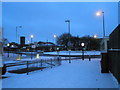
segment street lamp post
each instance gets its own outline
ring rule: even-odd
[[[64,21],[68,23],[68,28],[69,38],[68,36],[69,40],[68,43],[69,55],[69,63],[71,63],[71,62],[70,58],[71,60],[70,53],[71,49],[70,51],[71,47],[70,49],[70,20],[66,20]]]
[[[85,43],[81,43],[82,49],[82,60],[84,60],[84,49]]]
[[[30,41],[28,41],[28,46],[29,46],[27,50],[30,51]]]
[[[59,49],[61,48],[57,47],[57,57],[58,63],[60,66],[60,62],[59,51]]]
[[[30,36],[31,40],[31,60],[32,58],[32,45],[33,37],[35,36],[32,35]]]
[[[22,26],[16,26],[16,44],[18,42],[19,44],[19,39],[18,32],[18,28],[22,28]]]
[[[54,39],[54,43],[56,43],[55,40],[56,42],[57,35],[53,35]]]
[[[9,43],[7,44],[8,50],[8,58],[9,56],[9,48],[10,44]]]
[[[102,22],[103,26],[103,39],[105,36],[105,23],[104,16],[104,12],[103,11],[101,12],[97,12],[96,14],[97,16],[101,16],[102,14],[103,18]]]
[[[57,50],[55,42],[57,35],[53,35],[54,39],[55,48],[55,52]]]
[[[59,59],[59,48],[57,46],[57,55]]]

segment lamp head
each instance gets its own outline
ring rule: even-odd
[[[70,22],[70,20],[65,20],[65,22]]]
[[[97,38],[99,36],[95,35],[94,34],[93,38]]]
[[[81,46],[84,47],[85,45],[85,43],[81,43]]]
[[[8,42],[7,46],[9,47],[10,45]]]
[[[30,37],[33,38],[35,36],[31,35]]]
[[[58,37],[56,36],[58,35],[53,35],[54,38]]]

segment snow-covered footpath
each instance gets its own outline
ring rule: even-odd
[[[72,63],[68,63],[68,61],[62,61],[62,65],[57,67],[44,69],[43,71],[40,70],[29,73],[29,75],[23,74],[12,74],[7,72],[7,74],[5,76],[9,77],[4,79],[3,80],[2,84],[3,88],[118,88],[118,84],[117,82],[110,73],[106,74],[102,74],[100,68],[100,59],[95,59],[91,61],[88,61],[86,58],[84,61],[80,60],[72,60]]]

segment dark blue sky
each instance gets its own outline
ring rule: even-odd
[[[24,36],[26,37],[26,41],[30,40],[30,35],[33,34],[34,36],[34,41],[53,41],[53,35],[55,34],[58,36],[62,34],[63,33],[67,33],[68,31],[67,23],[65,23],[66,18],[71,20],[71,33],[73,36],[77,36],[78,35],[81,37],[85,35],[89,35],[94,36],[92,35],[96,34],[100,37],[102,37],[102,15],[101,17],[97,17],[96,14],[97,11],[104,11],[105,13],[105,21],[106,35],[109,35],[117,25],[118,23],[118,3],[116,2],[100,2],[102,3],[94,2],[74,2],[76,3],[70,2],[61,2],[57,3],[51,2],[26,2],[4,2],[3,5],[3,18],[2,16],[3,21],[4,35],[6,39],[7,37],[9,41],[15,41],[16,39],[16,26],[17,26],[21,25],[22,27],[23,28],[19,29],[19,34]]]

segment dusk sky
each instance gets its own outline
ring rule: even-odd
[[[2,19],[4,31],[4,37],[8,39],[11,43],[11,40],[13,43],[16,39],[16,26],[22,26],[22,28],[19,28],[18,31],[19,35],[27,37],[26,38],[26,43],[29,39],[30,41],[30,35],[33,34],[34,36],[34,41],[54,41],[53,35],[55,34],[58,36],[62,34],[63,33],[67,33],[68,31],[68,24],[64,21],[68,19],[71,20],[71,33],[73,36],[77,36],[81,37],[87,35],[94,36],[92,35],[96,34],[100,37],[102,37],[103,34],[102,29],[102,16],[99,17],[95,15],[97,11],[104,11],[105,13],[105,25],[106,35],[108,35],[115,29],[118,24],[118,3],[116,2],[105,2],[101,3],[93,2],[74,2],[76,3],[70,2],[60,2],[56,3],[52,2],[4,2],[3,4]]]

